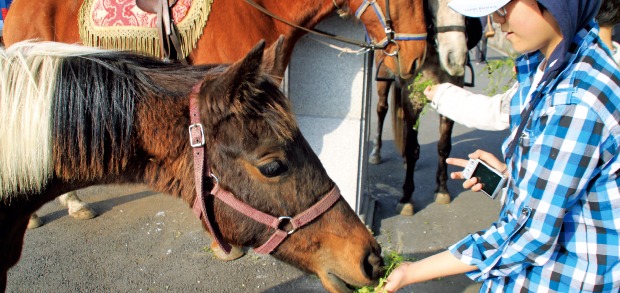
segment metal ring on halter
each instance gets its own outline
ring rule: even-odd
[[[219,180],[218,178],[214,173],[210,172],[209,175],[211,177],[215,179],[217,185],[218,183],[219,185]]]
[[[385,48],[387,48],[390,43],[394,44],[396,46],[396,50],[391,53],[388,53],[387,50],[384,49],[383,52],[388,56],[396,56],[398,53],[400,49],[400,47],[396,41],[394,40],[390,40],[386,43]]]
[[[290,224],[294,218],[286,216],[280,216],[282,217],[278,217],[279,223],[279,225],[282,225],[283,220],[287,220]],[[288,236],[296,231],[296,228],[294,228],[289,231],[287,231]]]

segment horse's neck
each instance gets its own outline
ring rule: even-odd
[[[286,36],[282,51],[286,65],[290,59],[295,44],[306,32],[267,15],[244,0],[229,0],[227,1],[214,1],[212,11],[196,50],[192,51],[192,59],[195,64],[222,63],[231,63],[240,59],[257,43],[263,39],[269,44],[277,40],[280,35]],[[272,14],[296,25],[312,28],[336,9],[332,0],[299,0],[293,1],[271,0],[251,0]],[[239,15],[245,15],[241,19]],[[230,41],[231,37],[235,41]]]
[[[139,158],[145,166],[142,181],[155,191],[170,194],[183,199],[188,202],[193,198],[193,167],[191,151],[187,129],[190,123],[189,118],[189,99],[180,99],[149,97],[137,106],[139,131],[137,132],[138,140],[141,144],[140,148],[145,154]]]
[[[266,8],[274,14],[299,26],[302,26],[308,28],[312,28],[332,13],[336,8],[331,0],[307,1],[292,1],[270,0],[262,0],[265,8]],[[276,21],[277,30],[282,34],[289,34],[293,32],[297,32],[302,35],[306,32],[304,31],[278,21]]]

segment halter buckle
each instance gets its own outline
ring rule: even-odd
[[[188,129],[189,131],[190,139],[190,143],[191,147],[201,147],[205,145],[204,129],[203,128],[202,124],[198,123],[194,123],[196,124],[191,124]],[[199,129],[200,131],[200,137],[196,137],[198,138],[198,140],[194,141],[194,136],[193,129]]]

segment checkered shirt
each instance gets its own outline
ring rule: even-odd
[[[489,229],[472,234],[449,248],[454,256],[479,268],[467,275],[474,280],[484,281],[480,292],[618,292],[620,287],[620,160],[619,156],[620,134],[620,71],[606,50],[599,46],[598,25],[592,21],[588,27],[578,32],[571,46],[567,67],[546,87],[542,81],[534,92],[543,91],[544,97],[533,112],[509,164],[511,177],[499,218]],[[521,120],[520,113],[529,99],[528,95],[533,77],[544,56],[536,52],[520,57],[517,61],[517,77],[520,87],[511,101],[511,134],[503,144],[503,153],[506,154],[508,144],[512,139]]]

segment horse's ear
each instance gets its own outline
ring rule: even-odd
[[[284,54],[282,54],[282,50],[284,42],[284,37],[282,34],[271,46],[266,49],[264,55],[262,65],[263,70],[271,76],[277,84],[281,83],[283,79],[284,72],[286,68],[286,63],[284,59]]]
[[[254,46],[250,51],[243,59],[236,62],[229,67],[224,74],[221,81],[223,86],[228,88],[228,93],[233,100],[236,97],[242,96],[241,92],[246,91],[252,91],[259,79],[262,70],[261,65],[263,58],[263,54],[265,46],[265,41],[262,40]]]

